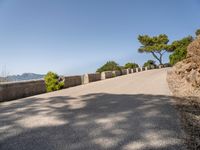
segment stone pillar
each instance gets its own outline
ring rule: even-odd
[[[85,74],[83,77],[83,84],[87,84],[88,83],[97,81],[101,80],[101,74],[99,73],[94,73],[90,74]]]
[[[133,73],[134,73],[134,69],[130,69],[130,72]]]
[[[130,68],[126,69],[127,74],[130,74],[130,69],[128,69]]]
[[[112,78],[113,76],[113,75],[112,71],[104,71],[106,72],[102,72],[101,75],[101,80],[108,79],[108,78]]]

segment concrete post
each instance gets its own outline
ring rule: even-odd
[[[134,70],[132,69],[129,71],[132,73],[134,73]]]
[[[108,79],[108,78],[112,78],[113,76],[113,75],[112,71],[104,71],[106,72],[102,72],[101,75],[101,80]]]
[[[130,74],[130,69],[128,69],[130,68],[126,69],[127,74]]]

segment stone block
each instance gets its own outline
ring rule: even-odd
[[[108,79],[108,78],[112,78],[113,76],[113,75],[112,71],[105,71],[101,73],[101,80]]]
[[[121,71],[117,70],[116,71],[112,71],[113,76],[117,77],[115,76],[121,76],[122,75]]]
[[[83,75],[83,84],[87,84],[88,83],[97,81],[101,80],[101,74],[99,73],[90,73],[92,74],[87,74]]]
[[[127,70],[125,69],[120,70],[122,71],[122,75],[126,75],[127,74]]]
[[[64,88],[73,87],[74,86],[81,85],[82,84],[82,80],[81,76],[67,76],[65,77],[64,78]]]

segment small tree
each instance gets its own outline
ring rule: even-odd
[[[150,53],[151,53],[156,60],[158,60],[159,64],[163,64],[162,62],[162,58],[165,52],[169,51],[169,47],[168,45],[169,39],[168,41],[168,36],[164,34],[159,34],[161,35],[151,37],[147,35],[139,35],[138,38],[139,42],[143,45],[137,50],[141,53],[145,53],[143,52]]]
[[[126,69],[131,68],[135,68],[139,67],[139,65],[135,63],[134,63],[129,62],[125,64],[124,68]]]
[[[156,66],[156,64],[154,60],[148,60],[148,61],[144,63],[143,67],[147,67]]]
[[[169,57],[171,66],[172,65],[173,65],[182,60],[186,58],[187,52],[187,46],[193,41],[193,37],[191,36],[189,36],[184,38],[180,40],[178,40],[173,42],[170,47],[171,51],[173,51],[173,52]]]
[[[47,92],[49,92],[59,90],[63,88],[64,86],[64,82],[62,80],[61,81],[59,77],[56,73],[50,72],[49,72],[45,75],[44,79],[45,79],[46,88]]]
[[[98,69],[97,70],[96,72],[100,72],[100,73],[104,71],[108,71],[121,70],[120,66],[114,61],[108,61],[108,62]]]

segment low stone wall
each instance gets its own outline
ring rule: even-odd
[[[44,93],[46,92],[46,88],[45,81],[43,80],[32,80],[30,81],[13,82],[7,83],[0,83],[0,103],[1,101],[5,101],[12,100],[22,98],[39,94]],[[138,67],[140,68],[130,69],[122,69],[120,72],[119,70],[113,71],[108,71],[100,73],[96,73],[86,74],[82,76],[72,76],[64,77],[64,88],[66,88],[88,83],[97,81],[110,78],[128,74],[147,70],[152,69],[154,69],[154,67],[146,68],[148,67]],[[161,66],[157,68],[162,68],[166,66]]]
[[[145,67],[141,67],[140,70],[141,71],[145,71]]]
[[[160,69],[165,67],[163,65],[159,65],[158,68]]]
[[[156,66],[152,65],[151,65],[149,69],[156,69]]]
[[[121,69],[122,75],[126,75],[127,74],[127,70],[126,69],[122,69],[122,71]]]
[[[142,71],[141,68],[136,68],[136,72],[141,72]]]
[[[127,74],[130,74],[131,73],[131,69],[126,69]]]
[[[147,66],[146,68],[145,66],[145,71],[150,70],[155,68],[151,68],[151,67],[152,66]]]
[[[112,72],[115,77],[120,76],[122,75],[121,71],[117,70],[116,71],[112,71]]]
[[[82,77],[80,76],[67,76],[65,77],[64,78],[64,88],[72,87],[75,86],[83,84],[82,83]]]
[[[132,73],[135,73],[136,72],[136,68],[132,68],[134,69],[130,69],[131,74]]]
[[[0,86],[0,102],[5,101],[7,101],[22,98],[39,94],[47,92],[46,91],[45,81],[43,80],[32,80],[30,81],[13,82],[7,83],[1,83]]]
[[[91,74],[87,74],[83,75],[83,82],[81,83],[86,84],[92,82],[98,81],[101,80],[101,74],[99,73],[93,73]]]
[[[112,78],[113,76],[113,75],[112,71],[104,71],[106,72],[102,72],[101,75],[101,80],[108,79],[108,78]]]

